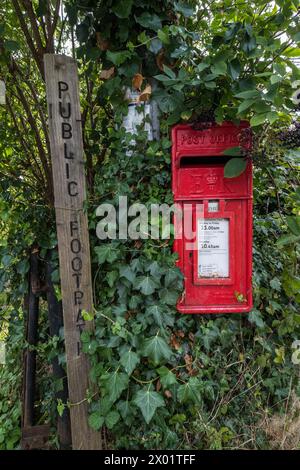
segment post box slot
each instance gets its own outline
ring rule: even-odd
[[[233,157],[231,156],[216,156],[202,157],[200,156],[196,157],[192,157],[188,156],[190,157],[181,157],[180,162],[180,168],[184,168],[197,167],[206,165],[213,166],[223,166]]]

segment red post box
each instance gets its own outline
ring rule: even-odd
[[[225,122],[221,125],[216,125],[204,130],[195,130],[189,125],[178,125],[173,128],[172,135],[172,188],[175,202],[182,216],[177,213],[174,217],[175,233],[174,249],[179,255],[178,264],[184,276],[184,292],[176,307],[183,313],[230,313],[249,312],[252,307],[252,289],[251,285],[252,269],[252,168],[251,161],[248,161],[246,169],[240,176],[228,179],[224,177],[224,166],[232,156],[224,155],[224,151],[240,145],[240,137],[242,130],[248,127],[248,122],[242,122],[237,126],[230,122]]]

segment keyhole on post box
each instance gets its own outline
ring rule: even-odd
[[[219,210],[219,201],[217,200],[211,200],[209,201],[208,202],[208,212],[218,212]]]

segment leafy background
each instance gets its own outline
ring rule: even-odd
[[[0,28],[1,76],[7,87],[7,105],[1,108],[0,170],[1,180],[0,212],[1,216],[0,270],[1,296],[1,334],[9,345],[7,366],[0,366],[1,393],[0,397],[1,419],[0,448],[18,447],[20,432],[19,388],[22,362],[23,297],[27,289],[28,257],[30,246],[38,243],[41,263],[56,245],[51,178],[42,65],[42,53],[54,51],[76,55],[80,72],[83,134],[86,157],[89,220],[92,251],[95,312],[86,312],[87,319],[95,317],[96,334],[82,333],[82,344],[92,363],[91,377],[99,393],[98,400],[87,391],[90,412],[89,424],[96,429],[105,428],[106,446],[110,448],[185,448],[192,449],[255,448],[296,448],[299,444],[299,399],[298,366],[292,363],[292,342],[299,338],[299,308],[299,130],[287,130],[297,115],[292,101],[293,83],[299,79],[299,70],[292,60],[299,55],[299,1],[242,1],[184,2],[131,0],[98,2],[93,0],[65,1],[63,11],[57,17],[55,5],[41,0],[17,9],[20,2],[6,0],[3,9],[5,20]],[[117,204],[119,195],[127,195],[130,202],[154,203],[173,202],[170,187],[170,128],[176,122],[185,121],[202,128],[207,121],[249,119],[254,133],[252,154],[236,158],[239,167],[243,158],[254,158],[254,287],[255,307],[249,315],[179,315],[175,306],[182,289],[182,276],[175,266],[171,240],[99,241],[96,236],[96,207],[103,202]],[[62,338],[49,338],[46,320],[42,314],[39,355],[42,367],[38,387],[37,413],[41,422],[55,423],[55,415],[69,405],[55,401],[55,384],[47,366],[56,353],[63,364]],[[125,86],[136,88],[142,106],[145,99],[155,100],[160,109],[161,141],[148,142],[142,124],[134,144],[121,125],[128,108],[124,95]],[[54,276],[59,297],[58,253],[53,252]],[[35,35],[30,45],[20,18]],[[125,148],[131,149],[131,158],[125,155]],[[53,430],[53,446],[59,445]],[[234,164],[232,177],[239,170]]]

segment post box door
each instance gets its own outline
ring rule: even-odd
[[[247,200],[222,200],[206,200],[195,202],[191,205],[192,209],[192,226],[195,237],[192,244],[188,226],[184,228],[183,259],[182,267],[186,279],[184,297],[181,310],[193,313],[193,309],[199,313],[222,313],[238,311],[248,311],[252,303],[251,294],[251,266],[246,265],[249,254],[249,231],[247,213],[249,209]],[[183,305],[187,306],[186,311]]]

